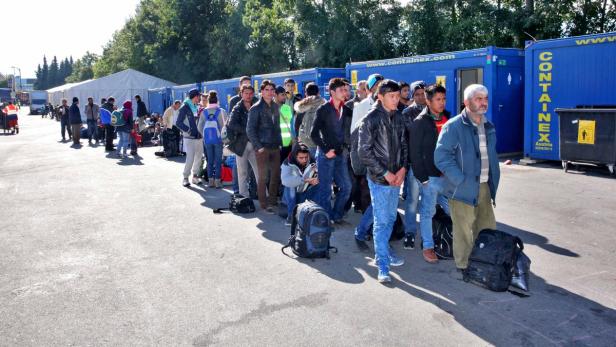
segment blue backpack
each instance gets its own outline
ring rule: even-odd
[[[203,131],[204,142],[206,145],[217,144],[222,144],[221,130],[219,126],[218,119],[221,109],[217,108],[214,114],[210,114],[207,110],[204,111],[205,123]]]
[[[329,251],[333,249],[336,254],[338,248],[330,246],[330,239],[332,232],[328,213],[320,206],[314,202],[310,201],[306,201],[294,207],[291,229],[291,236],[287,244],[282,249],[283,254],[287,255],[283,250],[290,247],[295,255],[304,258],[329,258]]]

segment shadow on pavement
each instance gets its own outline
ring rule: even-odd
[[[580,255],[570,250],[554,245],[549,242],[549,239],[541,235],[529,231],[523,230],[501,223],[497,223],[497,229],[517,236],[521,238],[524,244],[529,244],[537,246],[549,252],[560,255],[570,257],[580,257]]]

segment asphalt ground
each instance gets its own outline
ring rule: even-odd
[[[399,241],[393,245],[406,260],[405,266],[392,269],[393,284],[378,284],[371,253],[357,250],[352,231],[360,215],[349,214],[350,225],[337,228],[332,242],[340,251],[329,259],[308,260],[285,257],[280,250],[290,234],[279,217],[259,212],[247,215],[213,214],[211,209],[227,205],[229,191],[181,186],[182,159],[171,160],[155,157],[156,147],[139,148],[139,158],[119,159],[104,152],[104,146],[74,148],[60,141],[59,122],[22,114],[20,135],[0,137],[0,346],[135,346],[210,345],[261,346],[409,346],[458,345],[544,346],[549,345],[616,346],[616,242],[615,229],[616,179],[606,176],[605,168],[563,173],[558,163],[535,166],[504,165],[495,213],[500,229],[520,236],[532,261],[529,298],[495,292],[461,281],[451,260],[432,265],[423,260],[420,249],[404,250]]]

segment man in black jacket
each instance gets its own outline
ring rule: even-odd
[[[105,128],[105,151],[108,152],[114,151],[113,141],[115,128],[111,124],[111,114],[114,110],[114,104],[115,100],[114,97],[109,97],[106,102],[102,104],[101,108],[107,111],[103,117],[103,110],[101,113],[101,121]]]
[[[400,88],[397,82],[390,80],[384,80],[378,90],[378,100],[375,106],[360,123],[358,153],[362,164],[366,167],[374,217],[373,228],[373,236],[375,252],[375,262],[378,268],[378,281],[382,283],[391,281],[389,274],[389,266],[400,266],[404,264],[404,260],[394,255],[393,250],[389,246],[389,240],[397,215],[398,198],[400,187],[404,181],[408,165],[407,137],[405,122],[397,108],[400,97]]]
[[[256,152],[256,156],[258,169],[258,179],[257,188],[260,207],[270,214],[274,214],[275,212],[273,207],[277,205],[278,189],[280,184],[280,148],[282,144],[279,107],[273,100],[275,88],[275,84],[268,80],[263,80],[261,87],[261,98],[256,104],[252,106],[249,112],[246,133]],[[268,181],[268,171],[271,175],[269,178],[269,190],[266,186]]]
[[[66,99],[62,99],[61,104],[58,108],[57,114],[61,125],[61,129],[62,141],[65,141],[66,139],[65,133],[68,132],[68,136],[70,141],[72,138],[72,131],[70,126],[69,117],[69,107]]]
[[[229,101],[229,106],[228,113],[230,114],[235,106],[243,99],[241,94],[242,92],[242,87],[246,85],[251,87],[251,77],[249,76],[241,76],[239,82],[238,95],[233,96]],[[252,101],[252,105],[259,101],[257,97],[253,95]]]
[[[255,174],[255,178],[258,179],[258,175],[257,164],[254,147],[249,141],[246,131],[249,111],[253,104],[254,96],[254,88],[249,84],[241,86],[241,100],[233,107],[227,127],[227,131],[230,142],[228,146],[229,150],[236,154],[236,167],[240,194],[246,197],[250,196],[247,183],[250,167]]]
[[[73,141],[73,146],[79,146],[81,145],[80,141],[81,129],[82,122],[81,115],[79,108],[79,101],[77,97],[73,97],[72,104],[69,109],[69,121],[71,125]]]
[[[315,119],[309,136],[317,146],[316,158],[319,175],[320,186],[317,201],[328,212],[330,219],[336,223],[342,223],[345,205],[349,198],[351,189],[351,182],[348,169],[347,161],[350,142],[350,129],[352,117],[352,113],[344,111],[347,92],[348,82],[341,78],[333,78],[329,83],[330,101],[322,105],[317,109]],[[331,203],[332,183],[335,183],[339,190],[336,196],[333,208]]]
[[[419,208],[420,218],[420,229],[423,246],[423,258],[430,263],[438,263],[438,258],[434,251],[434,244],[432,236],[432,219],[436,211],[437,202],[449,214],[447,198],[442,194],[445,182],[442,174],[436,167],[434,163],[434,153],[440,130],[449,118],[449,113],[444,109],[446,100],[446,89],[439,85],[430,85],[425,90],[427,106],[411,124],[409,135],[409,148],[412,171],[420,186],[422,200]]]

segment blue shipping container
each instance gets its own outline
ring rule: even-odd
[[[230,79],[211,81],[203,82],[204,90],[206,93],[210,91],[214,90],[218,93],[219,103],[220,107],[221,107],[229,112],[228,108],[229,102],[231,98],[239,93],[239,83],[240,77]]]
[[[200,91],[203,91],[202,87],[202,83],[192,83],[190,84],[180,85],[171,87],[172,92],[171,93],[172,99],[175,100],[179,100],[183,101],[187,96],[189,91],[192,89],[196,88]]]
[[[301,70],[289,71],[259,75],[253,76],[253,82],[256,92],[259,93],[259,87],[263,80],[270,80],[278,86],[282,86],[286,78],[292,78],[296,83],[296,88],[295,93],[303,96],[306,85],[311,82],[315,82],[319,87],[322,96],[327,97],[329,96],[327,86],[330,79],[337,77],[345,77],[345,70],[341,68],[312,68]]]
[[[148,105],[150,113],[157,113],[162,115],[165,110],[169,107],[172,101],[171,96],[171,87],[160,88],[152,89],[148,90]]]
[[[558,108],[568,108],[596,106],[607,106],[616,107],[616,32],[603,34],[591,35],[534,42],[527,42],[525,57],[525,111],[524,156],[535,159],[560,160],[558,117],[554,110]]]
[[[489,47],[463,51],[442,53],[419,56],[346,64],[346,76],[355,87],[359,80],[365,80],[370,74],[378,73],[387,78],[410,83],[418,80],[422,80],[429,84],[434,83],[440,83],[448,90],[446,108],[453,114],[458,114],[463,107],[463,91],[469,84],[478,83],[485,85],[489,92],[489,105],[486,117],[493,122],[497,130],[497,151],[502,154],[522,152],[523,138],[523,89],[524,51],[519,49]]]

